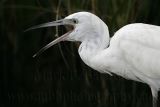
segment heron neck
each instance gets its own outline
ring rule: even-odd
[[[93,27],[93,32],[87,33],[86,37],[85,35],[86,38],[83,38],[83,40],[80,46],[78,52],[79,50],[79,54],[82,60],[89,66],[91,65],[92,61],[91,61],[94,56],[95,56],[109,46],[109,42],[110,38],[109,37],[109,33],[107,25],[101,20],[99,19]]]
[[[106,41],[101,42],[103,41],[100,39],[102,38],[98,38],[94,39],[87,39],[81,43],[81,44],[78,51],[79,51],[79,54],[81,58],[86,64],[90,66],[90,60],[95,56],[101,51],[108,47],[109,44],[106,44],[106,42]],[[103,42],[104,42],[105,42],[104,44]]]

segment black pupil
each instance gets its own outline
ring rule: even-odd
[[[75,20],[74,18],[73,21],[76,25],[77,21],[76,18]]]

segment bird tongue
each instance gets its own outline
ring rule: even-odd
[[[72,25],[65,25],[65,27],[67,31],[71,31],[74,30],[74,26]]]

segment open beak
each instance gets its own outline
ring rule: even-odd
[[[70,25],[74,26],[74,23],[69,19],[61,19],[63,20],[59,20],[55,21],[42,24],[35,26],[32,27],[26,30],[25,31],[25,32],[31,30],[40,28],[49,27],[63,25]],[[72,30],[68,32],[56,39],[51,42],[42,48],[35,54],[32,56],[35,57],[39,55],[52,46],[62,41],[65,41],[70,33],[74,30],[72,28]]]

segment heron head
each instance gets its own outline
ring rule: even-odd
[[[36,55],[40,54],[47,49],[55,44],[56,44],[62,41],[80,41],[80,42],[84,41],[87,37],[88,39],[91,34],[92,36],[93,30],[95,34],[95,31],[94,30],[95,26],[99,26],[99,22],[96,20],[101,20],[98,17],[91,13],[87,12],[79,12],[72,14],[68,16],[63,19],[51,22],[49,22],[42,24],[34,26],[26,30],[26,31],[35,29],[40,28],[56,26],[62,25],[69,26],[72,28],[69,31],[58,38],[54,40],[41,49],[40,51],[36,53],[33,57],[38,56]]]

